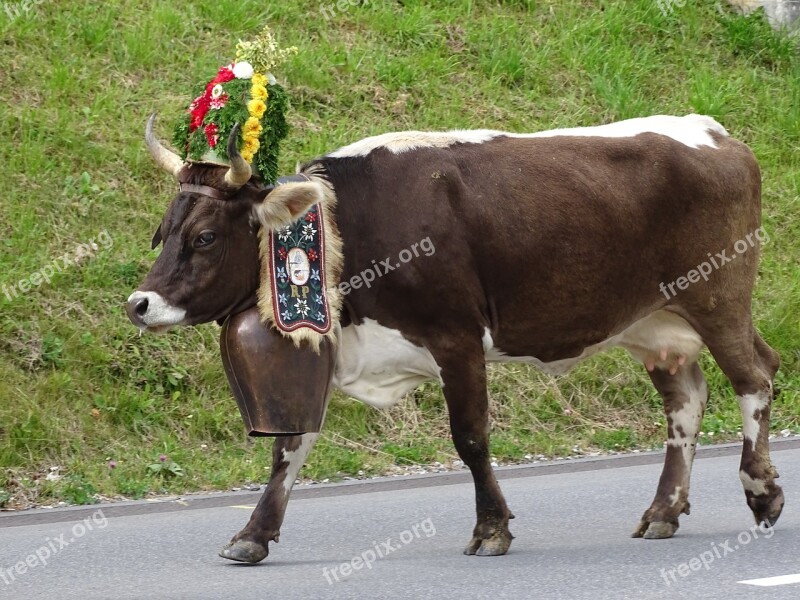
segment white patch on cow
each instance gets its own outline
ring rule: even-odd
[[[683,376],[680,380],[680,384],[687,397],[687,401],[683,405],[680,410],[672,412],[669,416],[672,421],[672,431],[675,437],[669,437],[667,444],[680,448],[686,469],[691,472],[692,464],[695,456],[697,436],[708,396],[707,382],[702,378],[699,388],[689,376]]]
[[[705,146],[716,148],[716,144],[709,132],[715,132],[726,137],[728,133],[717,121],[710,117],[696,114],[681,117],[664,115],[636,118],[598,126],[558,129],[532,133],[521,134],[492,130],[455,130],[444,132],[433,132],[411,131],[388,133],[366,138],[332,152],[328,156],[336,158],[365,156],[377,149],[383,148],[395,154],[399,154],[419,148],[445,148],[457,144],[480,144],[499,137],[522,138],[536,138],[564,136],[600,137],[609,138],[632,137],[644,133],[654,133],[669,137],[691,148]]]
[[[750,440],[754,450],[760,429],[760,422],[755,418],[755,413],[768,406],[769,402],[769,397],[767,392],[758,392],[751,394],[747,394],[737,397],[742,415],[743,423],[742,431],[745,443]]]
[[[586,348],[577,356],[571,358],[548,362],[544,362],[535,357],[521,356],[510,356],[496,346],[489,330],[485,329],[483,337],[483,344],[486,360],[490,362],[524,362],[534,364],[545,372],[554,375],[564,374],[580,362],[597,353],[617,346],[625,348],[639,360],[643,362],[651,357],[656,356],[665,348],[674,356],[684,356],[687,364],[694,362],[703,346],[700,336],[682,317],[665,310],[658,310],[632,324],[623,331],[603,341]]]
[[[740,470],[739,475],[740,479],[745,490],[749,491],[755,495],[763,495],[767,494],[766,483],[764,480],[756,479],[753,478],[743,470]]]
[[[287,452],[284,448],[282,452],[282,460],[288,462],[285,477],[283,483],[284,490],[287,495],[290,493],[298,475],[310,451],[319,437],[320,433],[306,433],[301,436],[301,443],[297,450]]]
[[[684,356],[686,365],[695,362],[704,345],[702,339],[686,320],[674,313],[666,310],[658,310],[628,327],[621,335],[618,345],[624,347],[639,361],[645,363],[649,360],[653,360],[654,364],[662,368],[668,368],[671,364],[672,357]],[[667,361],[662,361],[659,354],[666,349],[669,355]]]
[[[682,488],[681,486],[676,486],[673,494],[671,494],[668,498],[671,506],[675,506],[680,500],[680,495]]]
[[[669,137],[689,147],[696,148],[703,146],[718,148],[709,132],[715,132],[724,136],[729,136],[724,127],[711,117],[702,115],[691,114],[682,117],[663,115],[635,118],[605,125],[590,127],[559,129],[531,134],[530,137],[578,136],[606,137],[610,138],[631,137],[644,133],[654,133]]]
[[[404,395],[425,381],[432,379],[440,380],[440,368],[429,351],[408,341],[399,331],[382,326],[372,319],[366,319],[360,324],[342,328],[339,342],[340,346],[332,384],[345,393],[377,408],[388,408],[402,399]]]
[[[144,292],[136,291],[129,296],[128,301],[129,304],[144,298],[148,299],[148,305],[147,310],[142,317],[142,321],[149,327],[161,327],[178,325],[182,323],[186,314],[186,310],[169,304],[162,296],[155,292],[149,291]]]
[[[476,144],[483,143],[502,135],[511,135],[500,131],[490,130],[453,130],[445,132],[434,132],[414,131],[392,132],[366,138],[332,152],[328,156],[336,158],[366,156],[375,149],[383,148],[395,154],[399,154],[419,148],[446,148],[458,143],[469,143]]]

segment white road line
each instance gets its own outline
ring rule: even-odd
[[[245,509],[252,510],[256,508],[256,505],[233,505],[228,507],[232,508]]]
[[[772,577],[755,579],[739,581],[738,583],[743,584],[766,587],[800,583],[800,573],[796,574],[786,575]]]

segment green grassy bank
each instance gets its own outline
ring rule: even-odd
[[[112,0],[102,3],[40,1],[5,4],[0,13],[0,160],[4,174],[0,204],[0,504],[14,506],[61,501],[81,504],[103,496],[139,497],[152,493],[226,488],[267,479],[269,440],[247,440],[219,360],[215,324],[139,338],[121,307],[155,259],[148,242],[174,191],[174,182],[154,167],[141,139],[147,114],[159,110],[161,138],[170,139],[169,122],[188,104],[190,91],[232,58],[235,43],[270,23],[284,44],[301,48],[279,74],[292,94],[291,131],[282,156],[283,172],[292,173],[296,163],[368,135],[399,129],[490,128],[524,131],[593,124],[649,114],[698,112],[712,115],[755,150],[764,171],[764,224],[768,233],[755,300],[755,316],[761,332],[783,358],[773,428],[796,430],[800,425],[800,66],[797,44],[772,32],[760,14],[746,18],[718,10],[716,1],[701,0],[663,14],[655,1],[374,1],[348,4],[283,1],[202,0],[197,2]],[[574,448],[603,450],[659,446],[665,431],[660,401],[641,367],[621,352],[590,360],[565,378],[551,378],[525,366],[490,367],[494,455],[502,460],[571,454]],[[427,383],[392,410],[381,413],[338,395],[332,403],[325,432],[303,473],[309,477],[383,473],[389,466],[454,460],[440,389]],[[708,357],[703,358],[713,395],[703,426],[704,439],[735,439],[741,421],[731,387]],[[73,261],[47,279],[40,276],[65,254]],[[29,291],[8,288],[25,279],[31,282]],[[97,245],[77,256],[79,243]]]

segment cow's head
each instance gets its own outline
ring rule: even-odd
[[[130,320],[138,327],[153,331],[163,331],[175,325],[192,325],[223,319],[255,304],[259,278],[258,231],[260,227],[274,228],[290,223],[324,197],[324,187],[318,180],[276,187],[263,185],[237,150],[238,126],[231,133],[227,148],[231,166],[182,162],[181,158],[161,145],[153,133],[154,114],[147,123],[146,144],[157,164],[177,178],[181,190],[171,203],[152,240],[154,248],[163,242],[163,249],[143,283],[128,299],[127,310]]]

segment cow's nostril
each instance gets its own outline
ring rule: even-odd
[[[136,303],[134,307],[135,312],[139,317],[143,317],[147,313],[149,302],[147,298],[140,298]]]

